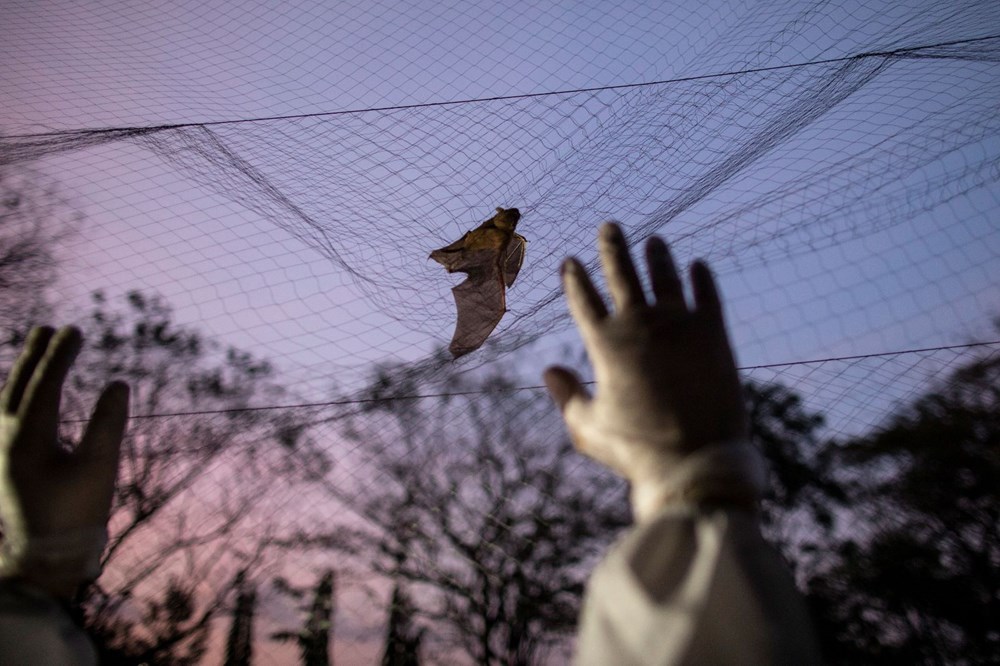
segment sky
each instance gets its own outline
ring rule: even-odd
[[[450,278],[426,255],[490,216],[497,204],[522,208],[521,232],[529,241],[524,271],[508,297],[510,310],[487,347],[461,362],[469,371],[509,360],[534,384],[538,369],[578,343],[558,294],[557,265],[568,252],[592,262],[594,229],[600,221],[616,218],[638,238],[655,231],[670,240],[681,264],[703,256],[719,276],[738,359],[752,377],[792,383],[829,416],[833,432],[859,433],[962,357],[960,350],[893,353],[1000,339],[990,322],[999,312],[1000,88],[995,51],[988,57],[938,49],[936,59],[864,60],[851,72],[838,63],[739,75],[709,76],[987,36],[1000,24],[1000,7],[992,2],[752,2],[748,1],[600,2],[89,2],[8,0],[0,6],[0,132],[10,137],[74,130],[191,124],[144,138],[69,150],[18,164],[52,180],[83,217],[79,234],[67,243],[58,294],[66,318],[83,316],[89,291],[139,288],[164,294],[182,322],[274,361],[298,400],[309,402],[353,394],[379,363],[425,360],[449,341],[454,318]],[[827,108],[817,101],[856,80],[869,81]],[[658,86],[597,91],[591,89],[670,80]],[[793,131],[767,131],[776,119]]]
[[[498,112],[503,121],[484,129],[490,106],[359,114],[294,123],[254,123],[219,126],[216,131],[299,200],[326,198],[319,215],[344,214],[331,227],[357,249],[354,260],[388,276],[374,292],[353,281],[313,247],[274,227],[273,209],[253,209],[253,196],[222,194],[148,149],[125,141],[56,155],[34,164],[51,174],[86,215],[85,241],[71,251],[75,274],[66,291],[143,287],[163,292],[184,318],[242,346],[263,350],[290,371],[334,363],[306,380],[311,394],[330,390],[320,376],[346,372],[340,384],[354,385],[369,363],[396,358],[420,358],[447,341],[452,310],[448,289],[456,282],[424,257],[490,215],[494,204],[528,208],[521,229],[531,241],[524,287],[549,298],[557,289],[554,272],[565,249],[592,257],[587,220],[563,230],[538,227],[566,224],[555,207],[586,193],[587,168],[565,166],[588,133],[597,137],[582,154],[616,154],[620,162],[599,167],[640,173],[628,187],[643,194],[664,181],[649,167],[622,166],[630,150],[606,145],[616,136],[601,123],[566,132],[557,152],[523,148],[588,117],[612,124],[626,103],[661,112],[671,103],[572,97]],[[990,3],[958,4],[952,12],[929,10],[935,3],[799,3],[791,7],[738,2],[586,4],[288,3],[279,10],[221,2],[96,4],[7,2],[0,56],[6,64],[0,125],[8,135],[59,130],[221,121],[415,104],[615,85],[838,57],[859,52],[982,35]],[[853,253],[841,278],[829,269],[787,288],[781,276],[812,269],[816,259],[798,248],[746,275],[751,250],[736,267],[715,259],[730,301],[735,333],[749,365],[949,343],[964,335],[983,335],[969,319],[985,302],[974,285],[963,293],[937,297],[935,306],[950,305],[955,296],[972,300],[954,305],[973,330],[941,330],[910,305],[897,319],[898,337],[877,320],[890,287],[859,279]],[[792,137],[783,152],[720,188],[687,215],[720,216],[735,203],[845,152],[844,126],[857,131],[857,145],[896,132],[906,106],[911,114],[947,113],[947,106],[901,77],[886,76],[873,104],[842,105],[840,120],[817,124]],[[623,193],[593,214],[592,225],[614,216],[627,225],[651,210]],[[842,280],[870,321],[858,326],[828,304],[844,296],[828,285]],[[739,107],[698,128],[698,140],[742,131]],[[949,262],[979,266],[996,245],[954,242],[948,250],[976,256]],[[722,253],[723,242],[676,243],[682,260]],[[936,255],[941,244],[910,241],[905,253]],[[991,208],[995,192],[979,189],[970,205]],[[400,300],[417,303],[398,326]],[[682,145],[678,156],[686,159],[698,146]],[[882,260],[925,264],[919,256]],[[692,100],[709,81],[682,93]],[[537,301],[511,298],[512,320],[520,303]],[[377,302],[392,288],[401,299]],[[670,184],[686,185],[683,170]],[[629,138],[642,141],[641,126]],[[841,330],[827,331],[828,318]]]

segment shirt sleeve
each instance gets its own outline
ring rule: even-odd
[[[746,510],[702,510],[674,507],[633,528],[613,546],[589,580],[578,636],[576,663],[580,666],[604,664],[638,665],[765,664],[816,664],[821,663],[806,608],[782,560],[761,536],[756,517]]]
[[[0,664],[15,666],[32,666],[38,664],[66,666],[94,666],[96,662],[95,652],[89,639],[81,629],[77,627],[64,608],[45,594],[30,587],[10,580],[0,580]]]

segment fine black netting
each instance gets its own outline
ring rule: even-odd
[[[595,270],[596,225],[617,219],[636,249],[653,233],[669,241],[680,264],[705,258],[719,277],[739,361],[752,381],[784,383],[825,415],[824,437],[860,435],[964,362],[996,353],[1000,199],[1000,12],[994,3],[797,3],[794,7],[705,2],[685,11],[637,7],[606,10],[600,22],[537,8],[513,25],[492,5],[409,13],[353,10],[321,31],[298,4],[284,18],[257,8],[244,15],[191,6],[190,23],[152,25],[135,16],[89,17],[97,26],[132,26],[132,39],[169,40],[184,47],[175,68],[154,57],[134,62],[130,76],[155,81],[161,96],[128,96],[98,66],[115,57],[116,45],[102,42],[70,66],[81,115],[42,74],[61,60],[53,53],[33,71],[29,49],[11,71],[12,110],[1,116],[0,174],[35,168],[59,182],[61,196],[85,214],[77,232],[60,239],[59,306],[84,318],[89,292],[104,291],[110,300],[132,289],[160,293],[181,323],[273,363],[275,389],[239,396],[241,402],[150,399],[144,421],[161,421],[162,431],[221,432],[219,441],[278,438],[288,452],[219,449],[176,472],[190,477],[166,521],[192,531],[200,577],[219,565],[231,577],[237,561],[305,583],[323,566],[341,567],[342,651],[352,655],[381,640],[380,610],[400,556],[384,543],[379,566],[364,564],[372,533],[388,531],[393,497],[347,508],[346,492],[390,488],[405,462],[460,471],[474,456],[436,458],[422,449],[397,449],[408,428],[438,442],[441,422],[482,424],[470,396],[492,395],[488,377],[512,395],[536,395],[541,367],[578,358],[578,341],[559,291],[558,264],[571,253]],[[492,215],[496,206],[519,208],[528,252],[503,319],[483,348],[455,362],[443,351],[452,335],[456,310],[449,290],[458,282],[427,256]],[[203,38],[229,21],[265,38],[253,57]],[[75,14],[35,22],[25,8],[14,8],[21,43],[58,28],[70,36]],[[555,446],[565,438],[559,421],[540,416],[508,434]],[[597,474],[583,463],[555,462],[530,446],[520,459],[566,466],[568,476]],[[293,602],[271,591],[269,623],[288,624]],[[138,573],[144,547],[133,545],[135,559],[108,574],[117,586]],[[339,61],[342,79],[322,79],[300,63]],[[483,516],[493,497],[451,492]],[[333,49],[326,40],[351,33],[364,50]],[[209,500],[226,509],[210,518],[186,507]],[[248,468],[255,480],[231,492],[226,484]],[[256,545],[254,533],[282,546],[281,558]],[[461,651],[462,642],[441,629],[436,644]],[[602,507],[620,501],[620,487],[602,488]],[[266,497],[252,511],[240,515],[241,498]],[[32,111],[45,96],[59,100],[47,113]],[[344,520],[360,533],[337,541]],[[532,493],[559,493],[535,478]],[[431,562],[435,554],[421,545],[414,556]],[[516,504],[533,512],[533,495]]]
[[[554,275],[567,249],[589,259],[595,226],[606,218],[622,221],[637,244],[653,233],[665,234],[682,258],[706,257],[721,274],[763,269],[775,262],[796,262],[821,252],[828,257],[854,240],[881,238],[900,225],[927,225],[911,244],[925,244],[931,234],[954,235],[954,226],[986,228],[985,219],[950,220],[940,209],[958,199],[979,201],[993,181],[996,86],[989,62],[995,55],[979,40],[963,52],[958,45],[928,49],[940,57],[928,60],[919,49],[853,58],[841,62],[604,91],[245,123],[123,130],[5,141],[5,162],[117,140],[129,140],[157,154],[172,172],[187,177],[202,190],[237,204],[258,238],[286,238],[300,246],[301,262],[282,257],[277,264],[319,265],[332,276],[322,326],[336,333],[344,301],[363,303],[369,321],[355,320],[344,335],[384,335],[391,319],[407,332],[359,354],[356,366],[442,344],[455,317],[449,280],[426,256],[431,249],[489,216],[493,205],[520,206],[529,255],[506,316],[485,355],[496,356],[568,327]],[[281,277],[269,287],[293,287],[294,280]],[[813,292],[803,295],[814,303],[832,295]]]

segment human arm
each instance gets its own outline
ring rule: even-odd
[[[118,464],[118,457],[128,412],[128,386],[118,381],[111,384],[103,391],[78,446],[69,451],[60,444],[58,430],[62,386],[82,343],[79,331],[69,326],[57,332],[47,326],[33,329],[0,394],[0,519],[3,525],[3,540],[0,546],[0,614],[4,619],[4,641],[16,626],[34,636],[66,635],[69,646],[80,639],[65,627],[67,618],[57,607],[71,599],[79,586],[98,576]]]
[[[666,244],[654,237],[645,248],[653,298],[647,300],[619,227],[605,224],[600,231],[599,250],[614,308],[611,312],[577,260],[568,260],[563,267],[564,290],[594,369],[597,390],[592,398],[572,371],[558,367],[547,370],[544,378],[577,448],[628,480],[636,526],[615,544],[591,576],[580,624],[576,658],[580,664],[809,664],[819,662],[807,614],[783,562],[762,539],[756,511],[765,480],[763,461],[747,438],[747,418],[736,366],[724,325],[721,301],[709,268],[698,261],[692,266],[693,304],[689,304]]]
[[[567,300],[594,369],[596,393],[592,398],[572,371],[559,367],[547,369],[544,378],[550,393],[560,408],[577,449],[605,465],[629,481],[636,522],[644,522],[670,503],[721,504],[754,508],[765,481],[759,455],[746,443],[747,423],[742,390],[723,321],[722,306],[714,280],[707,266],[697,261],[690,270],[695,302],[689,306],[667,245],[660,238],[651,238],[645,250],[653,297],[648,303],[620,228],[612,224],[602,226],[599,240],[600,256],[615,309],[611,313],[579,262],[571,258],[563,265],[563,279]]]

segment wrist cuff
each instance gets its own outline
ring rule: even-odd
[[[665,474],[654,480],[633,480],[631,495],[633,511],[637,520],[645,520],[667,505],[728,506],[755,510],[766,487],[766,465],[760,452],[746,440],[741,439],[705,446],[679,459],[669,466]]]
[[[7,538],[0,547],[0,576],[25,578],[41,584],[63,587],[69,584],[77,584],[97,578],[101,571],[100,560],[107,541],[107,532],[104,526],[85,527],[42,536],[32,535],[19,539]]]

